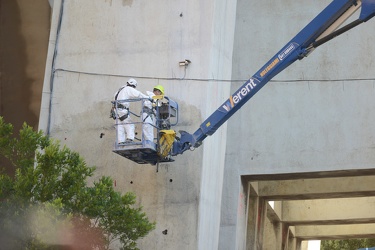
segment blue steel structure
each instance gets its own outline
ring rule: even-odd
[[[374,17],[375,13],[375,0],[334,0],[274,56],[257,72],[248,80],[233,94],[211,115],[201,124],[199,129],[192,134],[185,131],[180,131],[180,138],[176,138],[173,144],[171,155],[176,155],[181,154],[187,150],[199,147],[207,136],[211,135],[237,111],[268,82],[275,76],[297,60],[300,60],[309,55],[314,49],[337,36]],[[362,8],[358,19],[340,28],[338,27],[342,24],[355,12],[360,8]]]

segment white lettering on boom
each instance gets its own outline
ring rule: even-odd
[[[256,83],[252,80],[254,79],[250,79],[249,82],[236,93],[232,96],[233,100],[233,103],[236,104],[240,101],[242,100],[242,98],[246,96],[256,85]]]

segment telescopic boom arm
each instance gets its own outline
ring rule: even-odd
[[[172,155],[181,154],[187,150],[199,147],[207,136],[212,134],[249,100],[253,96],[267,83],[275,76],[297,60],[300,60],[309,55],[314,49],[341,34],[374,17],[375,13],[375,0],[334,0],[304,28],[274,56],[257,72],[248,80],[233,94],[211,115],[201,124],[199,129],[192,134],[190,134],[184,131],[180,131],[180,138],[173,143]],[[338,29],[351,15],[360,8],[361,10],[359,18],[343,27]]]

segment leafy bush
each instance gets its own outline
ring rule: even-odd
[[[59,143],[44,135],[41,131],[37,132],[25,123],[16,139],[13,135],[13,126],[4,122],[0,116],[0,157],[6,157],[16,169],[14,177],[9,176],[3,171],[0,175],[0,232],[1,230],[0,242],[9,249],[52,249],[62,245],[79,247],[79,249],[109,249],[110,244],[115,241],[120,242],[122,249],[137,249],[136,240],[147,235],[155,226],[155,222],[150,222],[141,207],[135,208],[136,196],[132,193],[121,194],[113,189],[113,180],[109,177],[103,176],[91,186],[87,186],[87,178],[91,177],[95,171],[95,167],[88,167],[78,153],[72,151],[66,147],[61,147]]]

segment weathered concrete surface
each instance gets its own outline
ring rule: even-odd
[[[229,84],[214,79],[230,79],[235,15],[235,3],[219,1],[202,2],[198,1],[182,3],[131,1],[60,1],[55,0],[50,41],[49,56],[41,115],[40,127],[73,149],[79,151],[89,164],[97,166],[95,179],[102,175],[111,175],[116,183],[116,189],[124,192],[133,190],[151,220],[157,221],[156,230],[139,242],[140,249],[218,249],[220,218],[221,193],[224,163],[226,134],[225,126],[203,147],[178,157],[173,164],[160,164],[157,172],[155,166],[145,165],[137,165],[111,152],[114,139],[113,123],[107,116],[113,94],[130,77],[137,78],[141,92],[149,91],[156,84],[162,84],[166,90],[166,95],[177,101],[180,106],[180,123],[178,129],[190,131],[197,129],[204,117],[211,113],[229,93],[230,88]],[[178,62],[188,59],[192,62],[188,67],[180,67]],[[100,139],[100,133],[106,134]]]
[[[18,131],[25,122],[37,130],[40,108],[40,100],[42,91],[48,40],[48,36],[50,24],[50,9],[48,3],[42,0],[31,1],[25,0],[0,0],[0,116],[4,117],[6,122],[14,125],[14,131]],[[0,166],[5,168],[10,175],[14,175],[14,169],[10,163],[0,157]]]
[[[221,245],[236,240],[242,242],[238,237],[242,224],[239,218],[243,216],[239,211],[242,187],[238,186],[238,176],[243,176],[249,180],[268,180],[350,176],[355,175],[374,174],[375,158],[375,131],[372,125],[375,121],[375,111],[374,64],[375,44],[370,42],[374,35],[370,31],[375,29],[375,22],[372,20],[316,49],[310,56],[293,64],[262,89],[237,113],[228,122],[228,135],[224,180],[222,208],[221,237]],[[233,57],[233,70],[232,79],[248,79],[302,28],[330,2],[317,0],[307,8],[303,2],[289,1],[254,1],[250,4],[246,1],[237,1],[237,17]],[[233,93],[243,82],[232,84]]]
[[[158,224],[158,228],[141,242],[142,247],[161,249],[192,249],[201,248],[240,249],[246,246],[246,230],[255,225],[245,225],[252,212],[248,205],[249,186],[245,180],[262,181],[257,195],[267,199],[278,199],[279,209],[274,210],[267,209],[267,219],[264,223],[267,237],[278,241],[280,232],[268,222],[276,223],[281,217],[281,203],[293,205],[286,200],[370,196],[374,191],[372,177],[363,175],[373,174],[373,101],[373,33],[373,20],[317,49],[309,58],[296,63],[275,79],[287,82],[272,81],[229,121],[229,131],[222,127],[214,136],[207,139],[203,147],[178,157],[176,163],[160,165],[158,173],[152,166],[135,166],[118,156],[107,152],[112,146],[114,130],[108,119],[108,98],[130,76],[140,77],[142,91],[147,90],[157,82],[167,86],[168,95],[178,99],[182,114],[179,129],[194,131],[202,121],[229,96],[229,82],[208,79],[233,79],[232,92],[252,74],[317,13],[326,5],[328,1],[317,1],[306,9],[303,3],[287,1],[237,2],[236,32],[233,37],[233,2],[198,3],[148,4],[144,7],[133,1],[110,1],[84,3],[69,2],[70,7],[65,9],[60,40],[56,37],[60,1],[56,1],[55,11],[51,26],[50,49],[46,70],[46,79],[53,78],[52,85],[46,80],[40,121],[41,127],[82,154],[90,164],[98,166],[98,175],[113,175],[119,191],[135,190],[141,204]],[[38,114],[41,82],[45,58],[50,12],[47,1],[8,1],[0,2],[1,18],[1,114],[18,129],[24,120],[35,127]],[[352,224],[345,229],[341,226],[311,226],[295,226],[295,237],[307,239],[324,238],[372,237],[372,224]],[[340,211],[334,202],[326,215],[325,223],[341,216],[340,223],[350,222],[345,214],[331,214]],[[370,199],[362,202],[361,220],[369,221],[370,206],[364,206]],[[220,192],[224,154],[227,158],[222,197]],[[186,68],[178,66],[178,62],[185,59],[194,61]],[[299,213],[308,213],[307,203],[298,203],[294,207],[304,208]],[[56,41],[59,43],[55,64],[51,67]],[[231,68],[231,44],[234,36],[233,63]],[[232,142],[225,153],[226,135]],[[272,246],[271,242],[264,242],[265,246],[276,250]],[[347,199],[343,206],[354,207]],[[250,145],[243,144],[243,137],[249,140]],[[220,238],[218,242],[218,224],[220,220]],[[220,201],[222,214],[219,221]],[[160,233],[167,228],[167,235]]]
[[[352,238],[356,239],[363,238],[374,238],[375,236],[374,231],[375,233],[375,224],[371,223],[365,223],[367,224],[349,225],[337,225],[315,226],[300,226],[296,227],[296,237],[307,240],[310,239],[345,239]]]
[[[375,22],[370,21],[316,49],[310,56],[292,65],[266,86],[228,122],[229,131],[238,130],[242,133],[234,133],[227,145],[227,163],[235,166],[239,165],[240,173],[249,175],[303,172],[308,169],[315,172],[322,171],[372,168],[374,161],[374,131],[371,125],[374,121],[374,77],[373,72],[375,45],[370,43],[372,36],[368,31],[375,27]],[[241,63],[234,63],[233,78],[248,78],[249,72],[254,72],[307,23],[328,3],[319,0],[307,9],[302,2],[285,2],[261,1],[250,5],[244,5],[238,9],[238,16],[242,18],[237,22],[234,52],[234,60]],[[347,46],[352,48],[348,53]]]
[[[281,221],[282,221],[290,225],[310,225],[314,224],[319,225],[346,224],[375,223],[375,212],[374,208],[375,204],[375,197],[366,197],[364,198],[353,198],[331,199],[321,199],[297,201],[284,201],[283,205]]]
[[[50,21],[50,9],[48,3],[42,0],[31,1],[23,0],[2,0],[0,3],[0,61],[0,115],[4,117],[7,122],[12,123],[17,131],[21,128],[23,122],[27,122],[32,127],[37,128],[40,109],[40,103],[47,50],[47,45]]]
[[[258,195],[269,200],[293,200],[297,199],[301,200],[306,199],[352,197],[356,197],[375,196],[375,176],[352,176],[350,177],[322,178],[309,179],[291,180],[265,181],[261,181],[257,182],[258,190]]]

